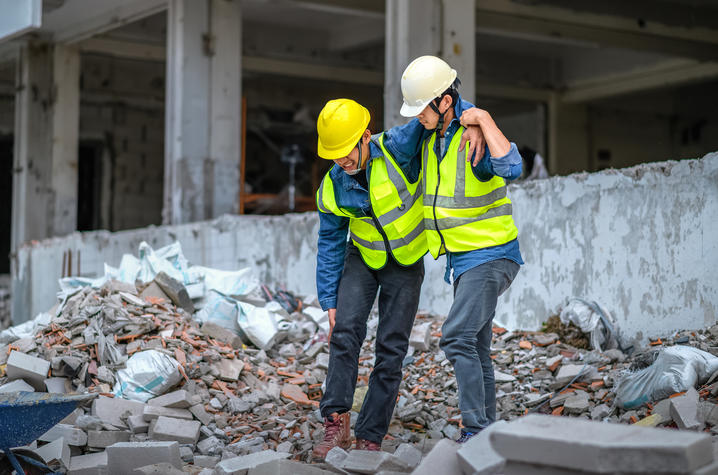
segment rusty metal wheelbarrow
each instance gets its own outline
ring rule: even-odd
[[[77,406],[94,398],[97,394],[67,394],[28,392],[0,393],[0,451],[4,453],[5,459],[0,462],[0,475],[12,472],[13,468],[18,474],[35,473],[47,473],[51,470],[45,465],[32,456],[32,452],[18,450],[14,453],[9,449],[27,445],[34,441],[72,412]],[[36,472],[34,469],[46,471]]]

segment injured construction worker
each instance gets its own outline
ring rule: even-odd
[[[447,261],[444,280],[450,284],[453,271],[454,302],[443,325],[440,346],[453,365],[458,386],[463,428],[458,442],[465,442],[496,419],[495,381],[490,351],[492,328],[498,297],[509,287],[523,263],[517,238],[518,232],[512,217],[512,206],[507,194],[506,181],[518,178],[521,173],[522,160],[515,144],[510,142],[499,129],[489,113],[461,99],[456,71],[441,59],[433,56],[422,56],[413,61],[402,74],[401,85],[404,101],[400,113],[406,117],[417,117],[426,130],[422,151],[423,207],[427,241],[430,252],[435,259],[445,253]],[[466,125],[479,125],[486,145],[476,150],[475,156],[460,148],[460,137]]]
[[[325,176],[317,192],[317,203],[320,221],[317,264],[317,286],[319,301],[323,309],[328,310],[330,323],[330,354],[325,391],[320,404],[325,430],[324,440],[313,449],[314,459],[323,459],[331,448],[338,446],[346,449],[351,446],[350,415],[357,378],[359,353],[367,332],[367,321],[378,291],[379,319],[376,337],[376,358],[368,389],[355,426],[356,449],[379,450],[392,416],[402,376],[401,370],[418,305],[424,274],[423,257],[427,251],[422,200],[420,150],[424,130],[417,120],[374,136],[369,129],[370,115],[368,110],[353,100],[338,99],[327,102],[317,120],[318,156],[336,162]],[[475,127],[465,134],[471,143],[478,141],[479,129]]]

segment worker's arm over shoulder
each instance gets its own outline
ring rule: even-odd
[[[402,170],[410,182],[414,182],[418,179],[421,163],[421,148],[425,130],[417,118],[415,118],[405,124],[393,127],[384,132],[384,145],[388,151]]]
[[[343,268],[349,222],[349,218],[319,211],[319,218],[318,251],[317,258],[316,281],[318,298],[322,309],[336,308],[337,292]]]
[[[495,176],[499,176],[507,180],[514,180],[520,177],[522,172],[522,159],[515,144],[516,143],[510,142],[510,147],[509,152],[502,156],[496,158],[492,155],[488,146],[485,147],[484,156],[475,166],[472,166],[474,174],[480,181],[487,181]]]

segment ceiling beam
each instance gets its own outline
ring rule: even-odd
[[[167,9],[167,0],[76,0],[66,2],[61,7],[51,11],[44,16],[41,31],[52,35],[53,42],[72,44],[162,11]]]
[[[642,23],[633,18],[580,12],[564,8],[520,3],[509,0],[477,0],[477,31],[487,33],[514,34],[522,37],[531,36],[548,38],[556,40],[565,39],[603,46],[656,52],[666,54],[699,59],[718,59],[718,31],[705,28],[688,28],[669,26],[656,23]]]
[[[691,60],[678,59],[664,62],[656,65],[625,73],[611,75],[593,79],[574,82],[560,94],[560,101],[567,103],[578,103],[601,99],[631,93],[676,86],[692,82],[703,81],[718,77],[718,63],[710,62],[702,62]]]

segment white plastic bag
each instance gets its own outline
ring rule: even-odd
[[[0,332],[0,344],[4,344],[11,343],[19,339],[29,337],[33,337],[41,330],[50,324],[52,317],[49,313],[43,313],[45,312],[39,314],[33,319],[12,327],[6,329]]]
[[[196,312],[194,318],[201,323],[211,322],[238,333],[239,328],[238,323],[239,309],[238,302],[234,299],[223,294],[215,290],[210,290],[208,294],[203,307],[200,311]]]
[[[206,290],[214,290],[228,296],[238,297],[247,295],[258,287],[258,282],[251,268],[246,268],[235,271],[229,271],[221,270],[200,266],[193,266],[189,269],[192,274],[203,278],[204,284]]]
[[[252,343],[261,349],[267,350],[273,346],[276,340],[279,329],[278,328],[279,319],[277,314],[264,307],[256,307],[250,304],[243,302],[239,302],[240,309],[240,313],[238,317],[238,323],[242,331]]]
[[[591,302],[577,298],[571,298],[561,311],[559,316],[562,323],[567,324],[570,322],[577,326],[584,333],[589,336],[592,349],[601,351],[618,347],[617,334],[617,323],[610,313],[596,302],[592,301]]]
[[[126,368],[118,371],[116,375],[117,380],[114,389],[115,396],[142,402],[163,394],[178,383],[182,377],[178,369],[179,363],[173,358],[159,351],[153,350],[147,350],[133,354],[126,363]]]
[[[692,347],[680,345],[666,348],[661,351],[652,365],[639,371],[624,375],[617,383],[614,389],[616,396],[616,401],[619,406],[628,409],[639,407],[648,402],[662,400],[678,392],[684,391],[699,384],[705,383],[708,379],[718,368],[718,357]]]

